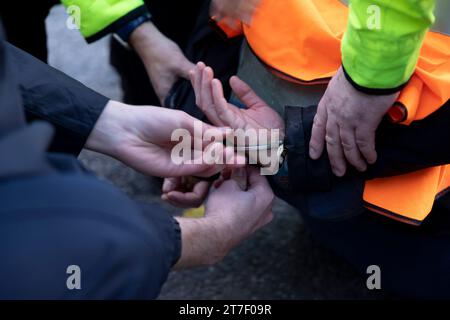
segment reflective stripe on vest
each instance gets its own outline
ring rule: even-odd
[[[339,0],[263,0],[253,18],[251,26],[244,26],[244,33],[253,52],[265,65],[287,80],[304,84],[327,82],[335,73],[341,64],[340,46],[342,37],[347,25],[348,8]],[[406,113],[401,123],[407,124],[425,118],[446,103],[450,97],[450,41],[447,17],[450,11],[442,8],[449,6],[450,0],[438,0],[436,12],[436,21],[431,32],[426,34],[415,73],[402,91],[396,104]],[[377,179],[366,182],[364,193],[364,199],[368,208],[404,222],[417,225],[430,213],[436,196],[447,190],[450,185],[450,166],[442,166],[427,169],[410,174],[384,179]]]

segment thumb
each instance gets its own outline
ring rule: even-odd
[[[236,76],[232,76],[230,80],[230,85],[233,91],[240,100],[249,108],[258,108],[267,106],[267,104],[253,91],[249,85]]]
[[[194,64],[185,57],[183,56],[184,59],[179,63],[178,67],[179,67],[178,71],[178,75],[183,78],[189,80],[190,80],[190,71],[191,71],[195,68],[195,64]]]

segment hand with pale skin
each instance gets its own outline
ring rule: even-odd
[[[256,94],[248,85],[237,77],[230,78],[230,84],[234,92],[237,96],[247,107],[246,109],[241,109],[227,102],[224,96],[221,82],[214,78],[213,70],[209,67],[200,61],[190,74],[191,82],[194,88],[196,95],[196,104],[205,114],[213,125],[220,127],[229,127],[235,129],[279,129],[282,136],[284,133],[284,122],[278,114],[260,98]],[[182,178],[169,178],[164,181],[162,198],[172,204],[181,207],[198,207],[205,199],[208,193],[209,185],[206,181],[199,181],[189,190],[182,190]],[[226,168],[222,174],[222,179],[216,182],[215,185],[217,187],[232,175],[231,168]]]
[[[219,20],[224,18],[228,19],[232,19],[242,21],[243,23],[250,24],[253,15],[258,5],[261,0],[212,0],[210,12],[211,16],[215,16]]]
[[[273,218],[272,206],[274,195],[265,177],[261,176],[257,168],[246,167],[238,170],[246,170],[247,184],[246,190],[242,190],[238,182],[232,178],[223,182],[218,186],[213,187],[205,207],[205,216],[197,219],[175,218],[179,221],[182,231],[182,256],[174,268],[177,269],[198,266],[208,266],[216,263],[223,259],[231,249],[236,246],[269,223]]]
[[[272,204],[274,196],[266,179],[259,175],[257,168],[245,168],[232,148],[225,148],[222,141],[198,141],[200,146],[213,148],[225,158],[230,157],[231,163],[224,165],[202,163],[189,163],[175,164],[170,157],[174,143],[171,138],[174,130],[183,129],[194,139],[194,124],[199,121],[183,112],[164,108],[148,106],[133,106],[114,101],[109,101],[87,140],[85,147],[90,150],[103,153],[119,160],[142,173],[156,176],[177,177],[191,175],[208,177],[225,169],[236,168],[247,171],[246,178],[249,186],[244,190],[240,189],[239,182],[230,179],[212,188],[207,204],[204,218],[194,219],[176,217],[181,230],[182,248],[181,256],[174,269],[211,265],[220,261],[234,247],[271,221],[273,217]],[[207,130],[215,130],[218,137],[223,136],[223,130],[203,123],[203,134]],[[194,193],[206,191],[209,186],[200,182],[194,188]],[[186,201],[192,201],[188,194],[178,199],[179,205]]]
[[[330,82],[327,89],[318,106],[318,110],[314,122],[310,144],[310,157],[318,160],[326,146],[333,173],[340,177],[346,174],[347,166],[347,161],[358,170],[362,172],[367,169],[367,164],[375,164],[377,157],[375,146],[375,133],[382,119],[398,97],[398,93],[387,95],[369,95],[359,91],[347,80],[341,67]]]
[[[200,61],[195,68],[190,73],[191,82],[194,88],[196,95],[196,104],[204,113],[214,126],[227,127],[235,129],[270,129],[279,129],[282,140],[284,133],[284,120],[268,105],[244,82],[235,75],[230,80],[230,84],[233,91],[240,100],[246,105],[247,109],[241,109],[227,102],[224,96],[222,84],[218,79],[214,79],[214,74],[212,69]]]
[[[151,106],[133,106],[114,101],[110,101],[105,108],[92,131],[86,143],[86,148],[112,156],[138,171],[148,175],[163,177],[178,177],[190,175],[202,177],[210,177],[228,167],[243,167],[238,164],[243,162],[232,148],[224,146],[222,142],[203,140],[203,137],[194,137],[194,126],[198,120],[181,111]],[[179,129],[184,129],[189,136],[183,137],[192,141],[192,152],[194,156],[188,161],[178,164],[172,161],[172,148],[180,141],[172,141],[172,133]],[[232,160],[226,164],[208,163],[204,158],[209,154],[208,150],[215,150],[217,154],[224,156],[221,163],[225,163],[226,157]],[[204,133],[208,130],[216,132],[218,136],[226,136],[223,128],[216,128],[203,122],[201,127]],[[195,145],[201,146],[203,152],[194,152]],[[193,142],[198,140],[197,145]]]
[[[190,70],[194,67],[194,64],[188,60],[177,44],[168,38],[158,30],[154,24],[150,22],[146,22],[140,26],[131,34],[129,42],[141,59],[145,67],[154,89],[162,105],[170,90],[179,78],[184,78],[188,79]]]
[[[191,177],[178,177],[174,178],[168,178],[164,179],[161,198],[172,205],[181,208],[196,208],[201,206],[206,198],[211,184],[210,182]]]

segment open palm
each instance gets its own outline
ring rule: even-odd
[[[236,129],[280,129],[281,134],[284,135],[284,123],[281,117],[268,105],[243,81],[235,76],[230,79],[230,84],[234,93],[245,104],[247,108],[243,109],[227,102],[224,96],[221,82],[214,78],[213,70],[200,62],[195,69],[191,71],[191,81],[196,94],[196,104],[205,114],[214,125],[223,127],[226,126]]]

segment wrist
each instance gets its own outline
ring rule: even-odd
[[[166,38],[151,21],[147,21],[135,29],[131,34],[129,39],[129,43],[141,57],[146,56],[152,57],[160,46],[161,42]]]
[[[124,24],[119,28],[118,28],[114,34],[115,38],[123,45],[128,48],[129,48],[129,42],[131,34],[138,28],[143,24],[151,20],[151,15],[147,12],[145,12]]]
[[[182,247],[182,252],[181,257],[174,267],[174,269],[178,269],[213,265],[221,261],[229,251],[224,243],[221,231],[217,222],[212,219],[207,217],[198,219],[179,218],[175,218],[179,223],[181,229]]]
[[[127,112],[123,111],[128,106],[116,101],[110,100],[107,104],[94,127],[85,145],[85,148],[90,150],[108,155],[118,159],[120,153],[120,149],[123,144],[123,140],[126,136],[125,129],[123,126],[123,118],[127,116]]]

